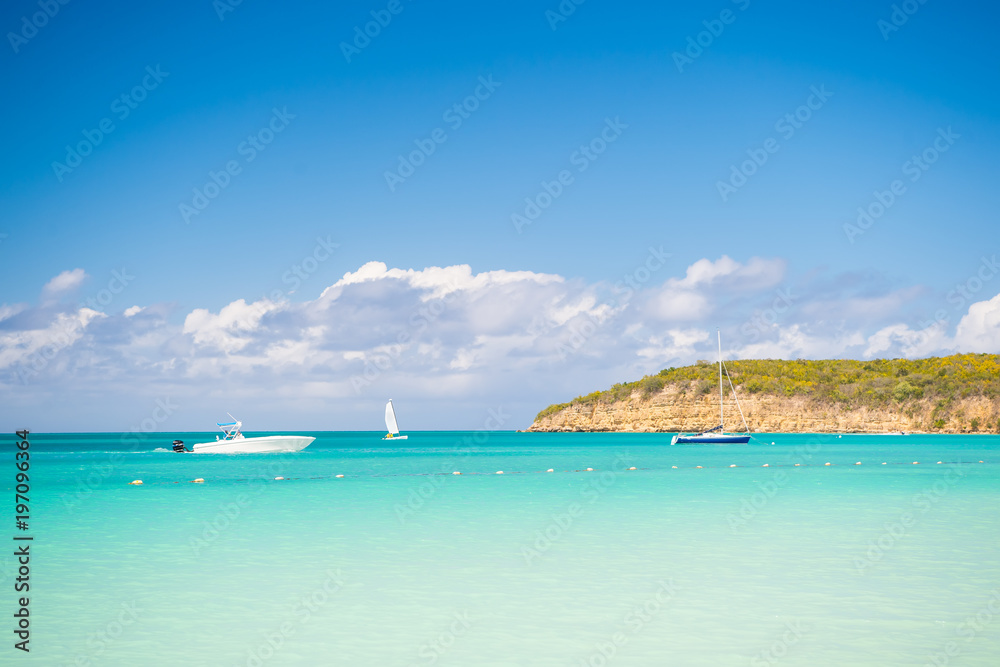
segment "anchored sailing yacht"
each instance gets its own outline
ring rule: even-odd
[[[736,395],[735,389],[726,370],[726,377],[729,382],[741,416],[746,433],[740,434],[729,434],[724,432],[724,418],[723,385],[722,381],[723,367],[721,348],[721,334],[717,329],[719,352],[720,421],[718,426],[696,434],[687,435],[682,433],[674,436],[671,441],[671,445],[680,444],[745,444],[749,442],[751,436]]]

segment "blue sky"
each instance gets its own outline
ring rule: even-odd
[[[720,327],[730,356],[821,357],[922,356],[965,351],[1000,352],[1000,277],[990,263],[997,250],[998,46],[990,31],[999,11],[991,3],[907,3],[905,21],[891,3],[853,2],[812,6],[749,1],[684,3],[520,2],[488,3],[352,2],[267,4],[246,0],[227,12],[220,3],[69,3],[47,18],[37,2],[9,2],[1,12],[6,158],[0,168],[0,382],[6,428],[28,423],[40,430],[129,430],[167,397],[182,406],[158,430],[202,428],[228,409],[258,428],[379,428],[382,400],[391,396],[411,428],[477,428],[500,405],[519,428],[548,403],[712,354],[711,331]],[[857,226],[858,207],[875,213],[865,228]],[[353,43],[366,24],[375,37]],[[75,163],[66,146],[89,153]]]

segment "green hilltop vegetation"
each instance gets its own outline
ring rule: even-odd
[[[950,356],[911,360],[903,359],[861,361],[853,360],[739,360],[725,362],[730,378],[740,394],[760,394],[790,397],[801,396],[816,404],[837,405],[847,411],[864,407],[894,409],[914,414],[916,402],[934,404],[931,427],[941,428],[956,400],[980,396],[995,401],[1000,395],[1000,354],[961,354]],[[626,401],[637,391],[643,399],[659,393],[666,385],[677,384],[682,392],[708,393],[718,391],[718,367],[716,363],[700,361],[694,365],[677,368],[671,367],[633,382],[619,383],[604,391],[596,391],[564,403],[549,406],[536,416],[536,421],[572,406],[589,406]],[[980,424],[975,418],[970,426],[973,431],[1000,431],[1000,424]]]

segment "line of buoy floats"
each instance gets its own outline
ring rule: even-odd
[[[759,467],[829,467],[839,465],[832,462],[826,462],[822,464],[804,464],[800,463],[788,464],[763,464]],[[357,475],[361,477],[388,477],[445,475],[450,473],[442,472],[436,473],[402,473],[371,475]],[[460,471],[452,471],[450,475],[525,474],[539,473],[543,471],[518,471],[507,473],[501,469],[494,473],[476,472],[464,473]],[[281,476],[274,477],[272,481],[290,481],[302,479],[316,480],[345,478],[345,474],[337,474],[330,477],[293,478]],[[883,461],[880,465],[920,465],[920,461],[914,461],[910,463],[902,462],[889,462]],[[708,468],[748,468],[757,466],[731,464],[727,466],[708,466]],[[962,465],[968,463],[961,461],[936,461],[935,465]],[[594,468],[589,467],[584,469],[566,470],[562,472],[594,472]],[[638,468],[632,465],[627,471],[645,470],[643,471],[658,470],[655,468]],[[200,477],[189,481],[189,483],[201,484],[205,483],[205,479]],[[136,479],[128,483],[128,485],[144,485],[143,480]],[[705,469],[702,464],[684,468]],[[556,469],[548,468],[544,473],[554,473]],[[176,482],[160,482],[160,484],[180,484]],[[862,465],[863,461],[857,461],[853,465],[858,466]],[[683,469],[676,465],[672,465],[670,469]],[[241,479],[228,481],[243,481]],[[978,463],[985,463],[982,459]]]

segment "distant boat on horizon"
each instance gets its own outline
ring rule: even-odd
[[[721,347],[721,334],[717,329],[719,353],[719,375],[720,425],[696,434],[687,434],[681,433],[674,436],[671,441],[671,445],[682,444],[747,444],[751,436],[740,406],[732,383],[726,370],[726,377],[732,389],[746,432],[742,434],[728,434],[724,432],[724,408],[722,375],[723,377],[723,367]]]
[[[408,438],[408,435],[399,435],[399,431],[393,406],[391,398],[386,404],[385,413],[385,420],[386,428],[388,432],[386,436],[381,439],[385,440],[403,440]]]

